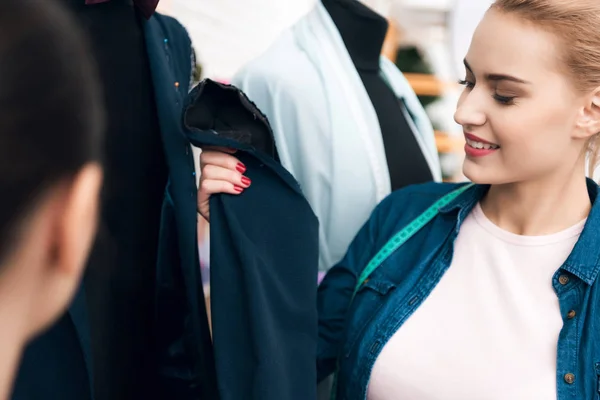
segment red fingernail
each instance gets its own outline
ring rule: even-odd
[[[241,192],[245,189],[241,187],[240,186],[234,185],[234,189],[238,192]]]
[[[244,173],[246,170],[246,168],[244,164],[242,163],[238,163],[236,167],[236,170],[241,173]]]
[[[249,186],[251,184],[251,180],[247,177],[242,177],[241,181],[244,185]]]

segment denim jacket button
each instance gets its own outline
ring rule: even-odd
[[[564,379],[567,384],[573,384],[575,380],[575,375],[571,373],[568,373],[564,375]]]
[[[568,276],[566,275],[560,275],[559,279],[558,279],[560,284],[562,285],[566,285],[569,281],[570,280]]]
[[[572,310],[568,312],[567,317],[569,319],[571,319],[575,317],[576,316],[576,312],[573,310]]]

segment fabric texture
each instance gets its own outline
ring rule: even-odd
[[[558,301],[551,284],[553,275],[565,261],[572,250],[584,226],[585,220],[559,233],[542,236],[522,236],[505,231],[494,224],[485,216],[479,203],[464,221],[455,242],[452,263],[435,288],[423,303],[386,344],[374,365],[369,384],[368,400],[390,400],[402,397],[423,400],[476,400],[484,398],[490,400],[556,400],[556,358],[558,337],[563,324]],[[507,384],[515,375],[528,377]],[[465,385],[464,376],[469,376],[469,384]]]
[[[188,137],[195,146],[222,146],[237,149],[236,156],[248,167],[245,173],[252,181],[252,186],[237,196],[224,194],[210,197],[211,216],[210,237],[212,327],[219,396],[220,400],[306,400],[316,398],[316,340],[317,336],[316,287],[318,259],[318,222],[295,179],[278,163],[273,134],[266,118],[238,89],[206,80],[193,90],[188,99],[184,119]]]
[[[319,319],[318,376],[320,381],[331,374],[340,359],[337,398],[347,400],[365,400],[374,364],[389,341],[426,302],[434,292],[443,276],[450,272],[457,237],[467,217],[489,190],[489,186],[475,185],[468,189],[447,205],[440,208],[439,214],[398,249],[363,283],[351,303],[358,276],[372,258],[389,240],[440,198],[464,184],[442,184],[430,183],[406,188],[393,193],[380,204],[355,238],[343,260],[330,270],[320,286],[318,296]],[[600,203],[598,199],[599,185],[588,179],[587,186],[592,207],[579,238],[567,258],[545,279],[555,296],[550,306],[558,307],[561,326],[556,342],[555,363],[556,384],[555,388],[556,400],[579,399],[590,399],[597,395],[600,372],[600,288],[598,278],[600,270]],[[519,373],[519,367],[514,365],[514,375],[495,383],[510,386],[524,385],[532,373]],[[476,303],[479,282],[472,282],[463,288],[463,296]],[[443,366],[448,374],[461,365],[462,352],[458,351]],[[516,290],[512,286],[533,284],[524,271],[504,290]],[[446,317],[459,324],[465,316],[456,316],[466,310],[453,307]],[[485,308],[473,318],[490,319],[495,309]],[[464,374],[462,383],[468,388],[477,386],[471,374]],[[419,353],[424,361],[430,356],[429,340],[422,344],[428,353]],[[446,332],[441,329],[430,333],[443,342]],[[542,373],[549,366],[536,364],[534,375]],[[532,310],[524,316],[533,320],[539,310]],[[428,373],[442,365],[429,365]]]
[[[242,89],[268,117],[272,125],[282,165],[299,181],[307,198],[320,221],[320,270],[326,270],[342,258],[352,238],[377,204],[390,193],[390,178],[377,115],[352,61],[334,24],[320,1],[314,10],[281,36],[279,40],[264,54],[243,68],[233,80],[233,84]],[[406,80],[392,63],[381,58],[381,74],[397,96],[405,104],[409,124],[427,160],[435,180],[441,180],[441,174],[432,127],[414,92]]]

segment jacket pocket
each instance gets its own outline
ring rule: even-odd
[[[384,296],[396,287],[395,283],[394,283],[389,280],[385,279],[385,280],[378,278],[372,279],[366,279],[365,281],[357,291],[357,295],[362,292],[370,290],[376,293],[381,296]]]
[[[378,278],[367,279],[360,287],[357,291],[356,295],[350,308],[350,313],[348,317],[347,334],[346,346],[344,346],[344,353],[347,357],[360,337],[361,338],[367,328],[372,322],[374,318],[379,312],[384,303],[387,296],[396,288],[396,284],[390,280]]]

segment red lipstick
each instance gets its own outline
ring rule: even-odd
[[[467,142],[465,145],[465,152],[468,157],[481,157],[486,156],[493,153],[499,149],[499,146],[491,142],[487,141],[472,134],[464,133]]]

